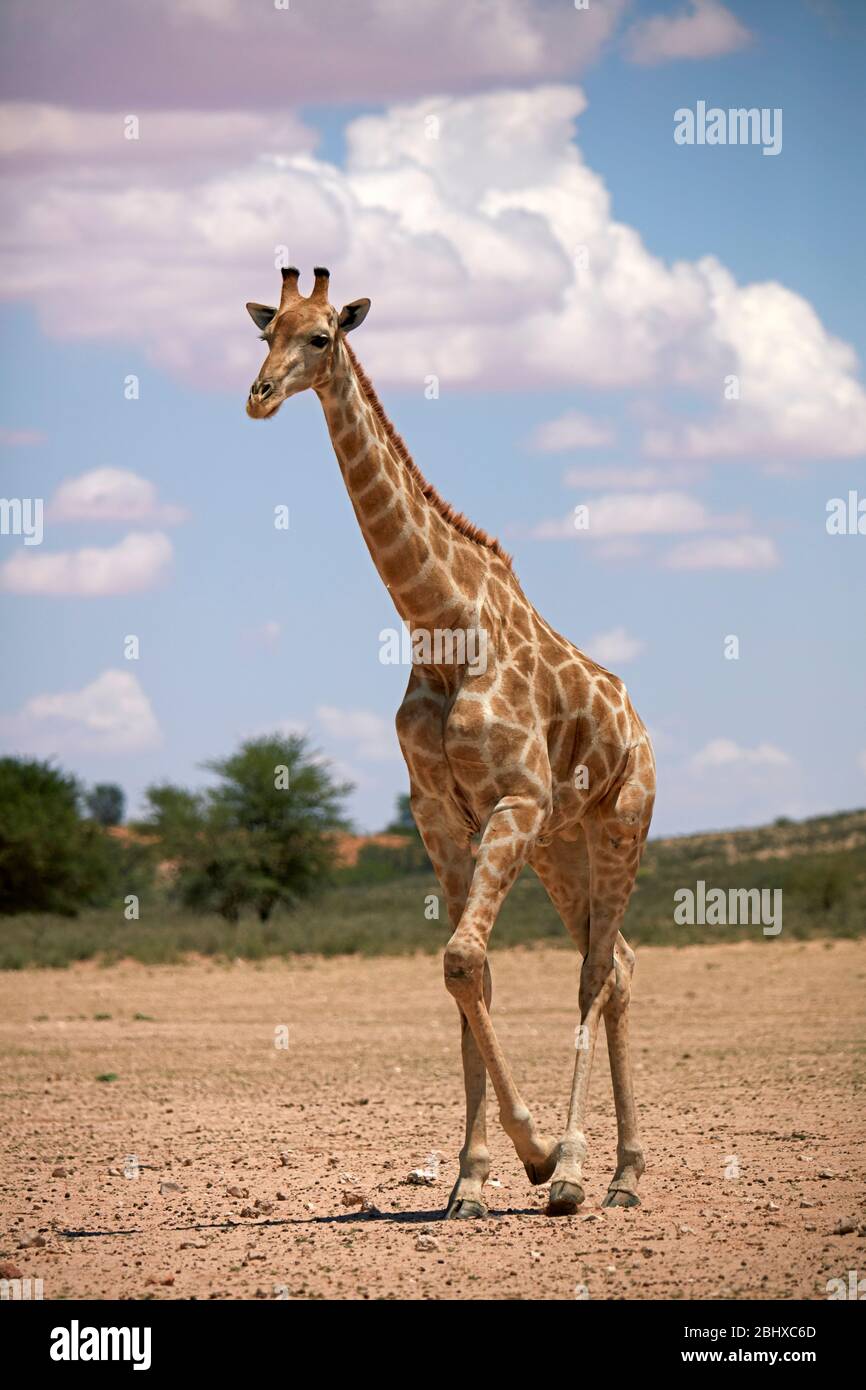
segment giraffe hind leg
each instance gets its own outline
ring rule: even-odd
[[[628,1048],[627,1017],[634,955],[619,931],[634,882],[649,822],[652,800],[640,782],[626,781],[611,802],[596,809],[584,824],[584,845],[556,841],[534,853],[531,862],[584,957],[580,986],[580,1022],[575,1041],[577,1051],[568,1121],[551,1184],[548,1213],[572,1215],[584,1200],[582,1167],[587,1151],[584,1124],[591,1068],[600,1019],[605,1018],[618,1128],[617,1165],[604,1205],[637,1205],[636,1187],[645,1165],[638,1135]]]
[[[566,841],[558,838],[543,846],[537,844],[530,857],[530,865],[537,874],[581,955],[585,958],[588,951],[590,915],[590,870],[586,842],[582,828],[574,841]],[[584,1200],[583,1185],[575,1173],[570,1178],[560,1177],[557,1191],[548,1204],[548,1214],[573,1214]],[[563,1154],[561,1143],[556,1149],[554,1173],[560,1166]],[[575,1048],[580,1046],[584,1033],[575,1029]]]

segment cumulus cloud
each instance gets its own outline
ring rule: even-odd
[[[742,743],[731,737],[713,737],[689,757],[681,751],[679,737],[656,748],[667,771],[660,783],[662,810],[676,806],[680,830],[697,823],[704,826],[759,825],[782,814],[807,815],[810,803],[805,771],[795,759],[780,746],[769,741]]]
[[[588,655],[600,664],[609,668],[632,661],[644,650],[646,643],[629,633],[624,627],[620,626],[597,635],[588,641],[585,649]]]
[[[643,65],[651,65],[674,60],[713,58],[736,51],[750,42],[750,32],[725,5],[716,0],[691,0],[686,11],[677,14],[653,16],[637,22],[627,30],[624,41],[626,57],[632,62]]]
[[[642,539],[692,533],[699,533],[678,544],[662,558],[666,568],[685,570],[716,569],[764,570],[781,563],[773,539],[744,531],[749,519],[744,515],[712,513],[697,497],[677,489],[649,490],[649,480],[640,476],[640,470],[619,470],[623,478],[628,477],[633,487],[648,486],[646,491],[603,493],[582,502],[566,516],[537,523],[528,534],[541,541],[588,540],[598,543],[598,552],[606,561],[633,560],[643,555]],[[566,481],[593,486],[604,478],[615,482],[618,470],[575,470],[566,474]]]
[[[107,670],[81,690],[33,696],[15,715],[0,717],[0,735],[6,744],[21,752],[48,753],[135,753],[158,746],[162,738],[159,725],[148,698],[135,675],[129,671]]]
[[[282,153],[286,149],[313,149],[318,137],[295,116],[287,112],[211,111],[144,111],[137,115],[125,109],[110,112],[68,109],[48,104],[25,101],[5,103],[0,131],[0,155],[8,169],[25,168],[31,170],[62,160],[88,165],[97,160],[102,168],[113,165],[128,178],[148,177],[148,166],[158,166],[164,176],[175,168],[179,178],[192,161],[200,168],[235,160],[253,160],[262,152]]]
[[[364,0],[293,0],[284,7],[232,0],[118,0],[76,0],[74,25],[60,6],[45,6],[34,24],[31,0],[8,0],[4,6],[4,87],[7,93],[99,109],[114,107],[128,111],[158,106],[197,109],[274,107],[287,98],[298,104],[340,99],[346,102],[383,102],[423,89],[450,92],[483,88],[504,81],[536,81],[581,71],[594,62],[617,26],[627,0],[595,0],[579,13],[571,3],[539,4],[537,0]]]
[[[111,467],[105,467],[89,471],[61,483],[49,505],[48,514],[51,521],[123,522],[174,524],[184,520],[187,514],[179,507],[159,503],[154,483],[128,470]]]
[[[755,454],[780,458],[852,456],[866,451],[866,396],[855,374],[859,365],[854,349],[827,333],[813,308],[800,296],[777,283],[738,287],[732,275],[718,263],[703,260],[713,311],[715,335],[731,363],[730,376],[736,376],[739,396],[725,401],[710,419],[647,429],[642,445],[650,456],[682,456],[694,459]],[[716,397],[722,399],[723,377],[718,378]]]
[[[315,711],[315,718],[331,738],[353,742],[353,756],[374,761],[389,760],[400,755],[393,723],[370,711],[346,709],[329,706],[318,706]]]
[[[377,382],[418,387],[430,373],[453,386],[532,389],[570,386],[687,392],[720,404],[706,423],[690,408],[687,422],[656,421],[643,440],[648,454],[851,456],[866,442],[866,399],[852,348],[829,335],[810,305],[793,291],[773,283],[741,286],[715,257],[667,264],[647,250],[636,230],[613,219],[608,191],[573,142],[574,123],[587,104],[575,86],[543,86],[527,90],[431,98],[357,118],[347,125],[344,169],[310,155],[300,135],[251,159],[229,158],[222,169],[190,167],[183,181],[157,161],[138,177],[126,161],[118,168],[60,158],[37,169],[14,160],[0,248],[0,293],[35,304],[46,332],[63,338],[102,337],[136,343],[154,361],[194,384],[244,390],[261,361],[242,305],[247,298],[271,302],[279,283],[273,259],[283,245],[303,268],[330,263],[334,299],[371,295],[373,309],[358,338],[358,351]],[[733,374],[741,381],[738,401],[722,401],[723,382]],[[64,256],[56,257],[56,226],[64,226]],[[572,12],[568,21],[581,23],[589,12]]]
[[[586,538],[604,540],[613,537],[647,535],[660,535],[705,530],[712,526],[731,525],[735,518],[713,517],[699,499],[677,490],[639,493],[614,493],[604,494],[580,505],[586,508],[588,525],[578,527],[574,511],[565,518],[538,523],[530,533],[534,539],[548,540]]]
[[[686,570],[719,569],[760,570],[774,568],[781,562],[775,543],[771,538],[757,535],[744,534],[733,536],[706,536],[680,544],[667,555],[665,563],[668,568]]]
[[[139,592],[154,587],[168,575],[173,553],[169,539],[162,532],[132,532],[116,545],[104,548],[91,547],[51,554],[34,548],[20,550],[0,567],[0,590],[25,595],[97,597]]]
[[[732,767],[787,767],[792,765],[792,760],[788,754],[771,743],[762,743],[753,748],[749,748],[739,745],[735,741],[723,738],[718,738],[708,742],[690,761],[690,768],[695,771],[703,771],[709,768]]]
[[[573,449],[600,448],[612,445],[615,438],[614,430],[608,424],[572,410],[553,420],[541,424],[534,432],[530,440],[530,447],[540,452],[561,452]]]

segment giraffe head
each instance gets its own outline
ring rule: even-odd
[[[370,299],[358,299],[338,311],[328,301],[329,270],[321,267],[314,268],[315,281],[313,291],[307,299],[298,290],[299,271],[294,266],[282,270],[283,283],[280,303],[277,308],[249,302],[246,307],[269,349],[259,373],[250,390],[246,408],[248,416],[258,419],[271,417],[288,397],[308,388],[319,389],[325,385],[333,368],[338,337],[356,327],[364,320],[370,306]]]

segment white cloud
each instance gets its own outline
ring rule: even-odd
[[[85,111],[29,102],[7,102],[3,107],[3,120],[0,126],[0,157],[13,167],[19,162],[28,169],[60,159],[75,162],[98,161],[101,166],[116,165],[129,179],[147,175],[149,165],[158,165],[166,172],[175,164],[180,178],[187,162],[194,158],[198,167],[225,163],[231,158],[251,160],[267,150],[279,154],[287,148],[312,150],[317,140],[315,133],[285,111],[255,113],[243,111],[143,111],[136,117],[138,128],[128,126],[129,117],[122,111]],[[124,131],[135,131],[133,139]]]
[[[0,433],[0,445],[7,447],[26,447],[43,443],[46,437],[42,431],[31,429],[17,429],[1,428]]]
[[[771,538],[746,534],[730,536],[707,536],[680,544],[669,553],[665,560],[666,567],[676,569],[689,570],[712,569],[730,569],[749,570],[774,568],[781,562],[774,542]]]
[[[184,520],[186,515],[181,508],[159,503],[155,484],[129,470],[111,467],[91,470],[61,483],[49,506],[49,519],[57,521],[124,522],[174,524]]]
[[[733,767],[754,768],[765,767],[788,767],[792,765],[792,760],[789,755],[772,744],[762,743],[751,749],[744,747],[729,739],[717,738],[707,743],[690,761],[690,766],[693,771],[700,772],[710,768]]]
[[[720,372],[714,392],[721,406],[710,420],[651,428],[644,434],[643,447],[650,456],[683,456],[694,459],[755,454],[779,458],[851,456],[866,452],[866,396],[855,376],[858,364],[854,349],[827,333],[810,303],[776,282],[739,287],[725,267],[704,259],[716,338],[728,361],[725,372],[739,378],[739,399],[723,400],[724,377]]]
[[[411,0],[333,0],[312,4],[294,0],[283,8],[241,0],[136,0],[111,0],[109,20],[105,0],[76,0],[74,25],[60,6],[45,6],[36,26],[27,0],[13,0],[4,7],[4,39],[16,62],[8,65],[5,88],[16,95],[33,93],[99,111],[121,102],[125,110],[183,107],[208,112],[215,107],[273,109],[290,100],[297,104],[329,100],[368,105],[419,91],[464,91],[511,81],[535,81],[580,71],[594,62],[618,23],[627,0],[595,0],[579,13],[572,3],[541,3],[537,0]]]
[[[628,29],[624,39],[626,56],[634,63],[647,65],[676,60],[718,57],[740,49],[751,40],[750,32],[727,7],[715,0],[689,0],[689,7],[683,14],[655,16],[639,21]]]
[[[539,522],[528,532],[532,538],[545,541],[587,539],[598,543],[598,553],[609,562],[634,560],[644,554],[639,538],[701,533],[675,546],[662,560],[667,568],[685,570],[716,569],[759,570],[773,568],[781,562],[774,542],[770,538],[742,532],[748,517],[711,513],[700,500],[679,490],[608,493],[583,501],[565,517]],[[565,475],[568,482],[589,478],[588,486],[618,470],[576,470]]]
[[[575,411],[571,411],[553,420],[544,423],[535,430],[530,440],[530,447],[541,452],[558,452],[576,449],[608,447],[613,444],[615,437],[613,429],[607,424]]]
[[[585,650],[589,656],[600,664],[609,668],[632,661],[644,650],[646,643],[628,633],[624,627],[620,626],[594,636],[587,644]]]
[[[353,755],[359,759],[384,760],[399,756],[399,748],[393,723],[372,712],[360,710],[343,709],[330,706],[318,706],[315,711],[315,717],[331,738],[350,741],[354,744]]]
[[[662,818],[668,818],[676,807],[674,822],[678,831],[698,825],[719,828],[727,826],[763,824],[782,814],[808,814],[810,805],[806,771],[781,746],[768,741],[747,744],[728,737],[710,739],[691,756],[685,755],[679,733],[674,739],[662,740],[656,750],[665,766],[665,777],[660,779],[660,798],[658,809]]]
[[[40,753],[56,752],[133,753],[156,747],[161,741],[161,732],[149,700],[132,672],[107,669],[82,690],[33,696],[16,715],[0,717],[0,732],[6,744],[19,750]]]
[[[18,550],[0,569],[0,590],[20,594],[36,595],[92,597],[138,592],[152,588],[167,576],[173,553],[169,539],[161,532],[132,532],[114,546],[44,554],[34,548]]]
[[[730,524],[732,519],[721,517],[713,518],[698,499],[678,491],[604,494],[580,505],[587,507],[588,527],[581,529],[576,528],[574,512],[560,520],[540,522],[530,533],[536,539],[546,540],[583,538],[602,539],[621,536],[658,535],[704,530],[711,526]]]
[[[773,282],[742,287],[714,256],[667,265],[648,251],[635,229],[613,220],[606,184],[584,162],[573,140],[573,123],[587,103],[577,87],[543,86],[535,89],[427,99],[351,120],[346,129],[347,167],[340,169],[309,154],[301,134],[254,159],[231,152],[220,169],[191,167],[180,181],[168,155],[137,173],[132,163],[73,162],[59,150],[37,169],[20,160],[8,181],[7,218],[0,236],[0,292],[35,305],[46,332],[61,338],[98,337],[133,343],[157,363],[200,387],[222,385],[243,392],[261,363],[261,352],[242,308],[244,299],[272,300],[279,285],[272,254],[291,237],[290,254],[308,278],[312,264],[331,264],[334,299],[371,295],[373,310],[358,337],[358,351],[377,383],[397,382],[415,388],[432,372],[451,385],[530,389],[570,386],[688,392],[720,403],[711,421],[656,422],[643,441],[649,454],[833,457],[856,455],[866,442],[866,399],[852,348],[829,335],[807,301]],[[727,375],[740,376],[740,400],[722,400]],[[56,257],[56,226],[64,226],[64,256]],[[69,112],[73,142],[80,113]],[[569,23],[583,24],[585,12],[572,12]]]

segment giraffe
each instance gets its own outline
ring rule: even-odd
[[[458,1005],[467,1119],[458,1175],[444,1215],[468,1220],[488,1215],[483,1190],[490,1171],[486,1126],[486,1080],[492,1079],[501,1121],[533,1185],[550,1183],[547,1212],[572,1216],[584,1200],[585,1122],[589,1081],[599,1024],[604,1020],[617,1118],[617,1164],[602,1205],[635,1206],[645,1162],[637,1125],[628,1039],[628,1011],[635,956],[620,931],[649,826],[655,790],[655,764],[649,737],[621,681],[550,628],[525,596],[502,546],[446,503],[413,462],[346,339],[369,312],[370,299],[355,300],[338,311],[329,302],[329,271],[317,266],[309,298],[299,291],[299,270],[284,268],[279,306],[246,305],[269,350],[245,405],[251,419],[271,418],[288,397],[311,388],[319,398],[341,472],[365,542],[414,644],[411,674],[395,725],[409,774],[411,810],[445,897],[452,931],[444,952],[444,984]],[[575,1063],[565,1132],[559,1140],[539,1129],[515,1082],[491,1019],[492,986],[487,947],[498,912],[513,882],[527,863],[537,873],[581,956]],[[482,635],[485,660],[462,661],[459,643],[447,653],[415,640],[436,632]]]

